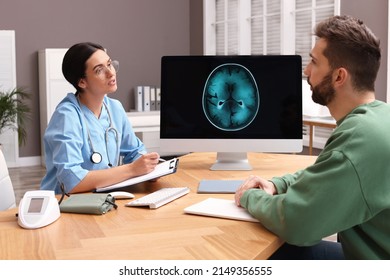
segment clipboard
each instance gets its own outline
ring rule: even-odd
[[[172,174],[176,172],[179,160],[178,158],[174,158],[169,160],[168,160],[157,165],[155,169],[151,172],[147,174],[136,177],[131,178],[121,182],[108,186],[96,189],[95,192],[104,192],[119,188],[125,187],[157,178],[167,175]]]

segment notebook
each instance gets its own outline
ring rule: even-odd
[[[169,160],[168,160],[157,165],[155,169],[151,172],[147,174],[136,177],[131,178],[116,184],[111,185],[106,187],[99,188],[94,191],[99,192],[103,192],[119,188],[128,186],[147,181],[167,175],[172,174],[176,172],[179,160],[180,159],[174,158]]]
[[[243,180],[201,180],[198,186],[197,193],[235,193],[238,188],[243,182]]]
[[[215,217],[221,218],[238,220],[256,222],[260,222],[249,214],[246,209],[236,206],[234,200],[221,199],[215,198],[208,198],[200,202],[190,206],[184,209],[184,213],[191,214],[199,215]]]

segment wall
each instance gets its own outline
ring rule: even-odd
[[[32,119],[28,129],[28,143],[24,146],[19,148],[19,157],[39,157],[41,153],[39,118],[38,50],[46,48],[66,48],[78,42],[85,41],[91,41],[99,43],[106,47],[111,57],[120,61],[120,69],[118,75],[119,90],[112,97],[119,99],[128,111],[134,104],[130,93],[135,85],[141,84],[160,85],[160,58],[164,55],[182,54],[186,55],[190,53],[190,0],[116,0],[112,1],[100,0],[69,0],[63,1],[41,0],[28,1],[22,0],[0,0],[0,29],[16,31],[16,55],[17,85],[26,87],[32,94],[30,105],[32,109]]]
[[[348,14],[361,19],[366,24],[381,41],[381,50],[382,54],[381,65],[375,86],[376,94],[376,98],[383,101],[387,99],[386,93],[387,89],[387,67],[388,63],[387,59],[388,53],[388,32],[389,34],[388,25],[388,11],[389,7],[388,0],[373,0],[369,1],[363,0],[341,0],[340,14]]]
[[[203,55],[203,1],[201,0],[190,0],[190,54],[193,55]]]

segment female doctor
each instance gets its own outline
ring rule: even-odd
[[[49,123],[44,136],[44,142],[47,172],[41,183],[41,189],[48,190],[54,190],[57,194],[62,192],[62,186],[66,193],[88,192],[100,187],[111,185],[135,176],[139,176],[153,171],[159,160],[159,153],[146,153],[143,143],[136,136],[129,122],[124,109],[120,102],[106,96],[117,91],[116,70],[117,62],[112,61],[102,46],[90,42],[73,45],[66,53],[63,60],[62,69],[64,76],[76,89],[76,94],[68,93],[57,107]],[[118,166],[119,156],[123,156],[123,165]]]

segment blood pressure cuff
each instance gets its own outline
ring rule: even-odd
[[[109,194],[101,193],[91,193],[89,194],[74,194],[70,195],[67,199],[62,201],[60,204],[60,211],[63,212],[73,213],[88,214],[92,214],[101,215],[106,213],[112,209],[112,208],[116,209],[118,207],[115,203],[115,198]]]

